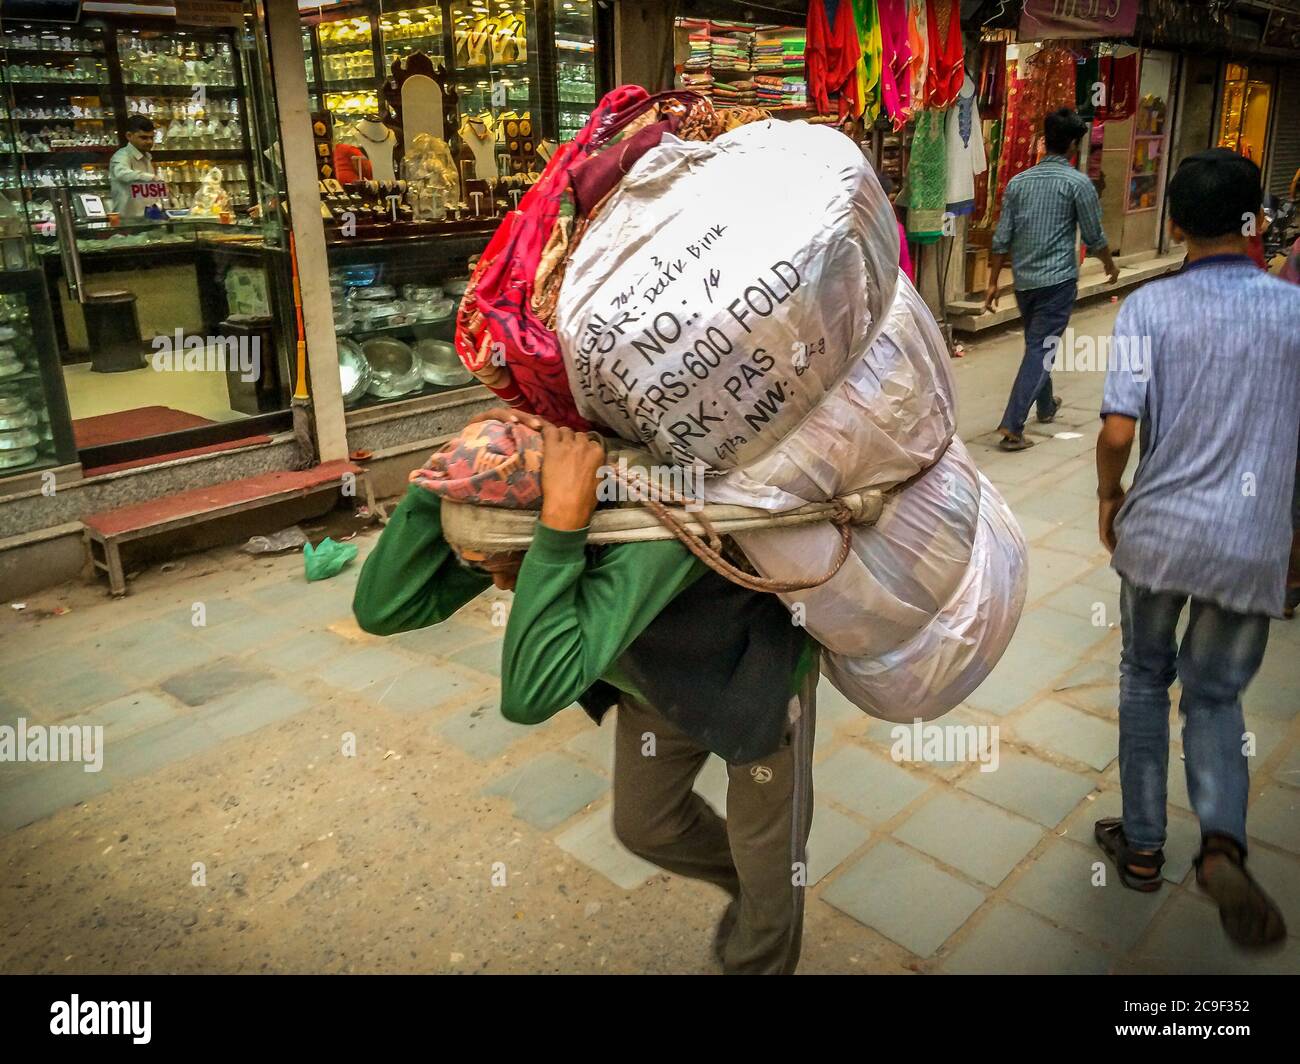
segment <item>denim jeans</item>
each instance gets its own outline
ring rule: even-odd
[[[1152,592],[1123,579],[1121,594],[1122,651],[1120,668],[1119,751],[1124,831],[1130,846],[1140,850],[1158,850],[1165,842],[1170,701],[1168,688],[1176,676],[1182,683],[1180,710],[1188,792],[1204,836],[1219,833],[1233,838],[1245,850],[1249,774],[1240,696],[1258,670],[1264,655],[1269,629],[1268,616],[1232,613],[1203,600],[1191,599],[1189,624],[1179,644],[1176,627],[1189,597],[1185,594]]]
[[[1068,324],[1077,294],[1077,281],[1072,279],[1054,285],[1014,292],[1022,319],[1025,342],[1025,351],[1000,426],[1017,435],[1023,434],[1030,407],[1036,403],[1039,418],[1050,417],[1055,413],[1050,368],[1048,340],[1061,336]]]

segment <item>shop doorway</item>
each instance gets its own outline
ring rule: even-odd
[[[45,282],[50,312],[46,329],[32,334],[45,390],[62,393],[77,457],[89,475],[265,440],[288,425],[289,353],[294,342],[291,273],[282,203],[274,98],[260,3],[248,0],[203,26],[168,17],[95,15],[89,3],[75,22],[0,19],[3,107],[8,146],[3,179],[7,196],[22,220],[34,267]]]

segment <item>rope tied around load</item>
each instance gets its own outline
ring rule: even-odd
[[[665,503],[664,499],[676,506],[686,506],[695,501],[643,478],[637,470],[627,469],[616,474],[618,481],[629,490],[639,493],[639,499],[688,551],[710,568],[732,582],[753,591],[777,594],[805,590],[824,584],[837,574],[849,557],[852,547],[852,525],[861,521],[866,510],[865,501],[860,493],[855,493],[831,500],[836,508],[827,519],[839,529],[841,540],[837,558],[825,574],[810,581],[780,581],[747,573],[724,556],[722,538],[704,512],[696,512],[693,517],[704,530],[706,536],[701,536],[683,523]]]

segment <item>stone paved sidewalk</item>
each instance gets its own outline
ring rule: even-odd
[[[78,765],[0,764],[0,968],[6,971],[701,971],[722,897],[710,888],[664,875],[619,847],[610,830],[611,730],[570,711],[535,729],[506,723],[494,709],[500,638],[489,597],[439,627],[384,640],[359,632],[348,611],[359,564],[329,583],[306,584],[298,557],[256,561],[218,550],[167,574],[145,573],[121,603],[82,587],[31,598],[30,612],[71,601],[73,612],[35,622],[6,609],[0,634],[0,723],[102,723],[107,743],[103,772],[85,774]],[[1032,548],[1029,599],[1013,644],[990,678],[947,721],[999,727],[1001,762],[992,773],[972,763],[894,762],[890,726],[863,716],[823,681],[815,759],[816,808],[802,972],[1300,972],[1300,940],[1262,959],[1232,951],[1191,875],[1197,837],[1176,742],[1171,752],[1167,887],[1151,896],[1093,883],[1092,821],[1120,810],[1116,750],[1117,581],[1096,541],[1092,454],[1101,377],[1073,374],[1058,383],[1067,406],[1036,448],[1013,456],[996,451],[991,435],[1019,356],[1017,333],[987,342],[956,364],[964,439],[1015,510]],[[1275,622],[1264,667],[1246,697],[1246,722],[1258,739],[1251,786],[1251,863],[1300,934],[1300,691],[1300,623]],[[696,788],[721,811],[726,777],[714,758]],[[1079,311],[1076,331],[1107,329],[1113,305]]]

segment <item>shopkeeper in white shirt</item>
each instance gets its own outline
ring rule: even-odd
[[[125,221],[141,220],[150,206],[163,207],[167,198],[167,184],[155,176],[151,155],[155,137],[155,126],[151,119],[142,115],[134,114],[128,117],[126,124],[127,144],[112,155],[109,170],[111,209]]]

